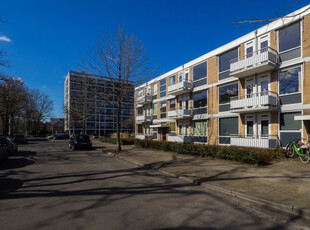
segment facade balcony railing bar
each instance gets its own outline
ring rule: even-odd
[[[237,77],[244,77],[249,75],[250,74],[254,74],[270,70],[274,68],[278,65],[279,61],[279,56],[276,50],[275,50],[270,47],[266,47],[251,53],[236,58],[231,60],[230,63],[230,75]]]
[[[253,107],[258,107],[270,106],[276,109],[278,106],[278,95],[276,92],[268,91],[264,91],[262,92],[254,93],[246,95],[241,95],[233,97],[230,98],[230,109],[233,110],[247,109]]]
[[[188,81],[181,81],[183,82],[179,82],[175,84],[168,86],[168,94],[173,95],[178,95],[186,93],[191,91],[192,89],[192,82]]]
[[[278,145],[278,137],[277,135],[263,134],[253,134],[251,135],[232,135],[230,144],[236,146],[248,147],[265,148],[276,148]]]

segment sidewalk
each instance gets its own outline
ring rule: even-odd
[[[194,183],[198,183],[208,188],[240,197],[264,205],[268,205],[282,210],[288,212],[292,212],[299,215],[303,215],[310,218],[310,163],[304,164],[298,159],[279,161],[267,166],[254,166],[241,163],[223,160],[213,160],[204,158],[158,151],[154,150],[139,148],[131,145],[129,146],[122,146],[123,152],[115,155],[138,165],[161,171],[162,172]],[[116,145],[104,143],[95,140],[93,146],[101,146],[103,152],[111,152],[116,149]]]

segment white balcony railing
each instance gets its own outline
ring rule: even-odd
[[[173,95],[179,95],[184,93],[189,92],[192,90],[192,83],[187,81],[182,81],[170,86],[168,86],[168,94]]]
[[[231,75],[237,74],[236,75],[236,77],[241,77],[243,76],[241,72],[245,72],[251,69],[251,70],[262,67],[264,69],[258,70],[261,71],[267,70],[273,68],[277,65],[279,60],[277,51],[269,47],[265,48],[261,49],[252,53],[233,59],[230,62],[230,69]],[[240,75],[238,76],[237,71]]]
[[[139,115],[141,116],[136,116],[136,122],[139,123],[148,122],[152,121],[152,116],[148,115]]]
[[[276,135],[250,135],[246,136],[244,135],[240,135],[238,136],[233,136],[232,135],[230,144],[236,146],[247,147],[266,148],[273,148],[277,147],[278,139]]]
[[[186,143],[191,142],[191,136],[168,136],[168,141],[171,142],[175,142]]]
[[[184,118],[190,118],[192,115],[192,110],[189,108],[183,108],[185,109],[180,109],[172,110],[168,111],[168,117],[171,118],[181,119]]]
[[[136,98],[136,103],[139,104],[144,104],[151,103],[152,99],[152,96],[150,95],[143,95]]]
[[[242,95],[230,98],[230,108],[231,110],[238,109],[247,109],[251,107],[257,107],[257,108],[265,106],[271,106],[276,108],[278,104],[278,94],[274,92],[270,91],[265,91],[261,92],[247,95]]]

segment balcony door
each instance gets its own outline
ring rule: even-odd
[[[250,98],[254,96],[253,95],[256,91],[255,82],[255,78],[253,77],[251,78],[249,78],[245,80],[245,92],[246,98]]]
[[[258,117],[258,134],[260,137],[261,138],[268,138],[270,134],[270,114],[260,114]]]
[[[263,36],[262,35],[259,39],[259,43],[258,41],[259,45],[259,49],[261,50],[261,53],[266,52],[268,50],[269,42],[269,36],[268,34]]]
[[[267,76],[263,76],[259,77],[258,82],[258,91],[262,96],[264,95],[268,95],[268,91],[270,91],[270,77],[268,74]]]
[[[245,132],[245,136],[248,137],[252,137],[256,134],[256,130],[255,117],[254,115],[248,115],[247,117],[246,115]]]

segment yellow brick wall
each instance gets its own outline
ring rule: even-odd
[[[303,80],[303,103],[305,104],[309,104],[310,102],[310,62],[306,62],[305,65],[305,70],[304,72],[305,76]]]
[[[245,95],[245,79],[243,78],[239,80],[239,95]]]
[[[271,73],[270,84],[270,90],[273,92],[278,92],[278,88],[276,80],[277,69],[276,71],[272,71]]]
[[[307,57],[310,56],[310,15],[308,15],[304,17],[303,26],[304,30],[303,28],[302,41],[303,53],[303,57]]]
[[[275,50],[277,50],[277,31],[274,30],[270,32],[270,47],[274,49]]]
[[[157,102],[157,119],[160,119],[160,102]]]
[[[310,121],[302,121],[303,131],[303,138],[307,139],[307,140],[309,139],[308,135],[310,132]],[[310,109],[306,109],[304,110],[303,111],[303,115],[310,115]]]
[[[216,60],[217,58],[218,57],[214,56],[207,59],[207,72],[208,80],[208,84],[216,83],[218,80],[218,68],[216,64]]]
[[[271,112],[271,135],[278,135],[278,112]]]
[[[245,135],[245,115],[241,114],[239,116],[239,134],[241,135]]]
[[[213,117],[208,120],[208,144],[213,145],[219,144],[218,143],[218,119],[217,117]]]
[[[241,58],[239,59],[244,59],[244,46],[245,48],[244,43],[242,43],[241,45],[240,43],[239,50],[239,55]]]
[[[193,70],[192,66],[190,67],[189,68],[189,81],[193,81]]]
[[[217,114],[218,112],[218,100],[217,91],[217,87],[215,86],[216,87],[212,87],[208,89],[208,114]]]

